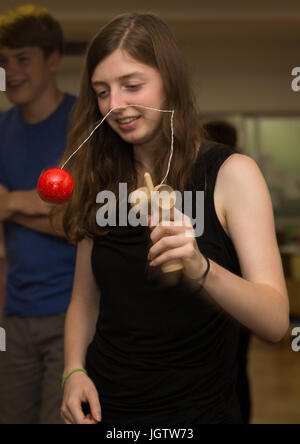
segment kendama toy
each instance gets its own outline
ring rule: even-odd
[[[146,186],[139,188],[132,193],[131,202],[132,208],[139,203],[139,213],[146,215],[156,216],[156,220],[160,222],[174,220],[174,208],[176,201],[176,194],[170,185],[162,184],[155,186],[153,184],[151,176],[147,171],[144,176]],[[182,260],[178,259],[173,259],[161,265],[162,276],[163,284],[166,286],[176,285],[180,279],[183,266]]]
[[[110,114],[117,109],[119,109],[130,107],[139,107],[147,109],[154,110],[166,113],[172,113],[171,118],[171,132],[172,134],[171,151],[168,170],[169,172],[170,163],[173,153],[174,130],[173,125],[174,110],[162,110],[141,105],[133,104],[120,107],[112,108],[96,126],[87,137],[73,153],[68,158],[61,167],[48,169],[41,173],[37,183],[37,190],[41,199],[49,203],[62,204],[68,201],[72,196],[74,189],[74,182],[72,177],[64,168],[71,159],[85,144],[89,140]],[[167,177],[168,171],[166,175]]]

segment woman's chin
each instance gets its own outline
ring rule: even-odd
[[[119,133],[120,137],[125,141],[128,143],[129,143],[136,145],[144,144],[147,138],[138,134],[125,134]]]

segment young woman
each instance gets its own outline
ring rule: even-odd
[[[74,124],[63,161],[67,159],[91,127],[113,110],[83,148],[72,158],[70,169],[76,184],[74,194],[64,209],[64,228],[71,242],[78,244],[78,250],[73,292],[65,327],[65,347],[64,398],[60,414],[66,423],[145,423],[182,423],[193,424],[242,423],[235,389],[238,367],[237,356],[240,326],[245,326],[261,337],[272,342],[279,341],[286,333],[289,323],[289,305],[280,256],[276,240],[271,200],[263,177],[255,161],[244,155],[235,153],[227,146],[207,142],[201,139],[194,99],[181,55],[167,26],[160,18],[152,14],[125,14],[112,21],[94,38],[87,51],[80,93],[74,117]],[[204,233],[197,237],[185,236],[192,219],[185,217],[183,225],[121,226],[100,227],[96,222],[96,196],[102,190],[110,190],[118,197],[119,183],[127,183],[129,193],[144,184],[144,172],[150,172],[155,185],[162,181],[168,166],[171,139],[170,114],[153,110],[174,110],[174,152],[166,183],[177,191],[205,190]],[[183,279],[173,287],[160,287],[155,279],[148,279],[144,270],[150,260],[149,269],[155,269],[171,259],[181,259],[183,266]],[[130,124],[121,123],[124,118],[138,118]],[[150,249],[147,237],[147,229],[151,240]]]

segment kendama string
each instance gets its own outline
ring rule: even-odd
[[[130,107],[128,106],[141,107],[147,109],[163,112],[167,112],[172,113],[171,118],[171,147],[168,165],[166,174],[162,181],[159,185],[162,185],[165,181],[166,180],[170,170],[171,161],[173,156],[174,146],[174,114],[175,110],[162,110],[145,106],[139,105],[133,104],[135,105],[129,105],[121,107],[116,107],[110,110],[97,126],[95,127],[89,135],[80,145],[69,157],[64,163],[61,167],[62,170],[71,159],[84,145],[92,136],[95,132],[101,125],[109,115],[111,112],[117,109],[120,109]]]

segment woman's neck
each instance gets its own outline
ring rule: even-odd
[[[139,150],[138,146],[134,146],[134,152],[135,160],[138,160],[138,163],[136,163],[137,178],[137,188],[145,186],[144,174],[147,172],[150,173],[151,177],[154,178],[153,167],[153,158],[155,155],[153,148],[147,150],[142,147]],[[197,140],[195,143],[195,147],[196,153],[195,160],[196,162],[200,148],[201,142]],[[157,185],[155,182],[153,186]],[[143,156],[140,156],[142,152]]]

